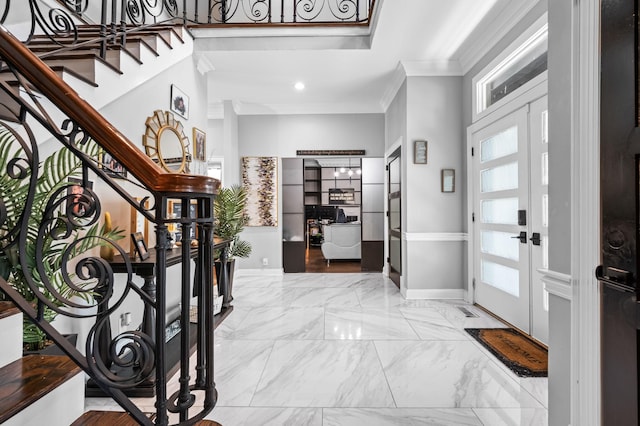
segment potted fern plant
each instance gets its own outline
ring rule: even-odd
[[[245,188],[239,185],[234,185],[226,188],[221,188],[214,202],[214,235],[220,238],[231,241],[228,249],[227,258],[227,269],[229,301],[233,300],[232,294],[233,276],[233,272],[235,268],[235,258],[247,258],[251,254],[252,248],[250,243],[240,239],[240,233],[243,231],[248,219],[245,212],[247,201],[247,192]],[[215,253],[216,263],[216,276],[219,283],[222,264],[219,262],[220,253]]]
[[[31,173],[38,173],[32,207],[28,212],[24,211],[29,193],[30,173],[22,179],[11,178],[7,172],[13,160],[27,157],[13,134],[5,129],[0,129],[0,198],[5,204],[6,216],[0,226],[0,275],[27,301],[36,304],[38,299],[27,283],[25,273],[29,273],[40,287],[44,295],[56,306],[62,306],[62,302],[49,293],[43,285],[36,269],[37,261],[41,262],[55,290],[66,298],[80,297],[88,301],[94,297],[93,293],[73,290],[66,282],[61,269],[66,248],[71,247],[67,261],[72,261],[74,257],[105,244],[104,239],[115,241],[124,237],[119,229],[107,230],[97,222],[86,229],[82,226],[75,229],[64,239],[53,238],[57,227],[62,231],[61,221],[64,213],[59,211],[42,243],[43,251],[41,258],[36,259],[36,249],[39,229],[44,221],[48,204],[52,198],[64,194],[65,188],[72,185],[68,179],[72,177],[78,177],[82,166],[81,160],[64,147],[50,156]],[[46,341],[46,335],[25,316],[23,327],[23,339],[26,350],[40,350]],[[12,232],[21,220],[22,213],[27,215],[27,271],[23,270],[19,259],[17,241],[19,235]],[[97,157],[100,147],[91,141],[83,148],[88,155]],[[58,313],[47,307],[44,312],[44,316],[50,323]],[[76,221],[80,226],[85,220],[76,217]]]

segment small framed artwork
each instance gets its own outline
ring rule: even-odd
[[[167,210],[169,217],[175,219],[183,217],[182,214],[182,202],[179,200],[169,200]],[[193,219],[197,219],[197,202],[194,200],[192,200],[189,206],[189,218]],[[174,223],[170,223],[168,227],[170,232],[181,232],[181,228],[178,224]],[[192,228],[191,226],[190,239],[196,239],[197,237],[196,226],[194,221]]]
[[[414,141],[414,164],[427,164],[427,141],[421,140],[423,141]]]
[[[115,178],[119,178],[123,179],[127,178],[127,172],[123,165],[116,160],[111,154],[103,151],[99,157],[99,167],[109,176]]]
[[[189,112],[189,97],[181,90],[177,86],[172,84],[171,87],[170,110],[188,120]]]
[[[92,197],[86,194],[82,179],[70,177],[67,181],[71,184],[67,186],[67,194],[66,211],[76,217],[83,217],[88,214],[88,211],[92,209]],[[93,182],[88,181],[86,186],[90,189],[93,189]]]
[[[130,229],[132,233],[142,233],[145,243],[148,241],[149,235],[149,222],[144,215],[135,207],[131,206],[130,217]],[[135,258],[136,250],[134,241],[131,241],[131,245],[129,253],[131,258]],[[145,199],[143,208],[148,210],[149,201]],[[139,204],[143,202],[143,198],[136,197],[135,200]]]
[[[193,130],[193,136],[195,155],[195,159],[201,161],[206,161],[206,133],[194,127]]]
[[[149,253],[142,232],[137,232],[130,234],[134,244],[136,254],[139,256],[140,260],[145,260],[149,257]]]
[[[446,193],[450,193],[455,192],[455,169],[441,169],[441,191]]]

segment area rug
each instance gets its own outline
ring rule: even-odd
[[[466,331],[495,356],[512,371],[520,377],[547,377],[548,373],[548,352],[546,348],[519,332],[511,328],[495,328],[489,329],[467,328]]]

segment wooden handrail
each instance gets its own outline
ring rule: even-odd
[[[147,156],[132,142],[110,123],[47,65],[34,54],[4,27],[0,25],[0,56],[5,58],[37,89],[103,147],[150,191],[158,193],[185,193],[216,194],[220,186],[220,181],[206,176],[178,174],[167,172],[162,169]]]

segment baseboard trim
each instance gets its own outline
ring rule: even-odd
[[[465,290],[461,289],[407,289],[403,292],[403,296],[407,299],[465,299]]]
[[[239,269],[234,272],[239,276],[283,276],[285,271],[281,268],[270,268],[268,269]]]

